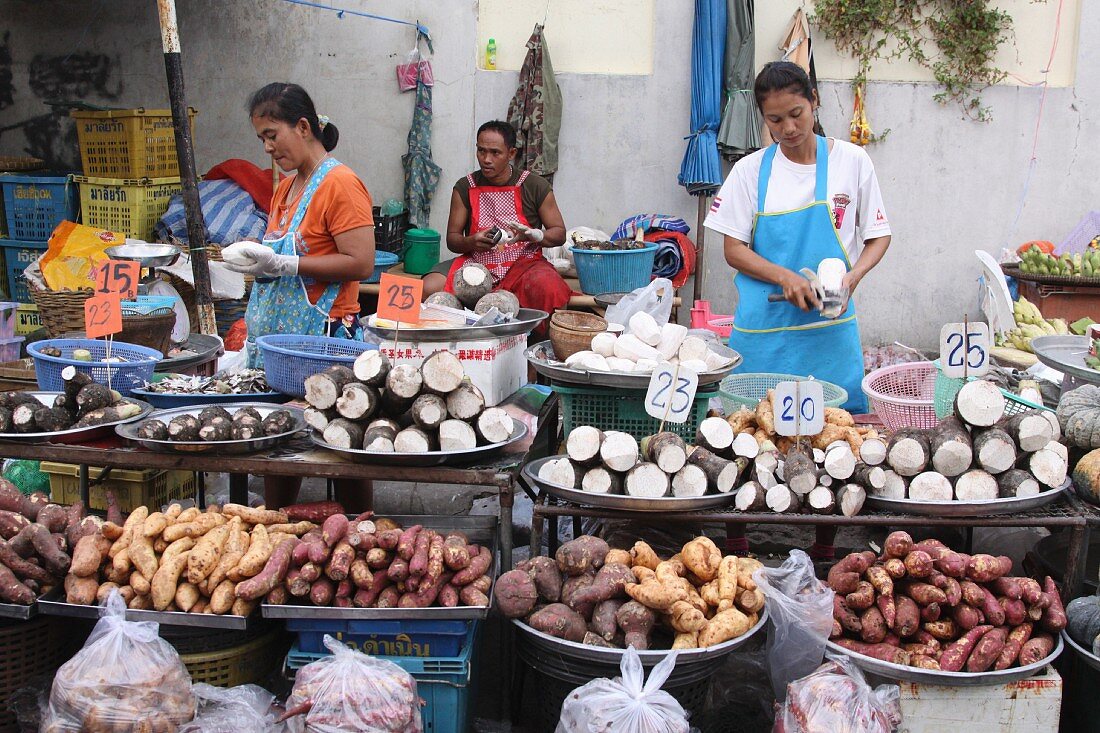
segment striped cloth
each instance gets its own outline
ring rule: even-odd
[[[686,234],[690,233],[690,228],[683,219],[663,214],[637,214],[623,221],[612,235],[612,240],[634,238],[637,227],[640,225],[644,232],[659,230],[675,232]]]
[[[247,239],[261,240],[267,228],[267,215],[257,208],[250,194],[231,180],[199,181],[200,203],[207,230],[207,241],[217,244],[228,244]],[[189,243],[182,196],[176,195],[171,198],[167,210],[155,227],[155,233],[159,241],[177,240],[183,243]]]

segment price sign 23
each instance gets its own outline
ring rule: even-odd
[[[398,276],[385,273],[380,278],[377,315],[380,318],[405,323],[418,323],[420,316],[420,310],[423,291],[423,280]]]
[[[656,368],[651,377],[645,400],[645,409],[647,414],[656,419],[681,424],[686,422],[691,413],[698,385],[698,376],[694,371],[684,368],[678,370],[670,364],[665,363]]]
[[[116,294],[99,294],[87,299],[84,304],[85,316],[85,333],[90,338],[96,338],[120,332],[122,328],[120,295]]]
[[[940,366],[944,375],[951,378],[978,377],[988,373],[990,366],[989,360],[990,332],[988,324],[981,322],[971,323],[950,323],[943,326],[940,333]]]
[[[824,429],[824,411],[823,388],[821,383],[813,381],[789,381],[777,384],[774,392],[773,417],[776,433],[781,436],[816,435]]]

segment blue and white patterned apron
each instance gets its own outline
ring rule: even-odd
[[[302,276],[285,276],[271,279],[257,279],[253,285],[245,316],[247,331],[247,350],[249,367],[262,368],[262,356],[254,341],[259,337],[270,334],[329,335],[328,323],[331,309],[341,286],[341,282],[332,282],[325,288],[316,304],[311,303],[305,288],[306,284]],[[324,160],[312,174],[287,230],[280,235],[276,231],[266,236],[263,243],[280,255],[302,255],[304,248],[298,246],[303,240],[298,230],[314,194],[327,173],[341,163],[331,157]]]
[[[867,400],[862,391],[863,357],[854,303],[850,301],[845,312],[835,320],[823,319],[815,309],[807,312],[788,302],[768,303],[768,295],[783,292],[779,286],[739,273],[734,277],[740,296],[728,345],[744,356],[738,372],[775,372],[814,377],[843,387],[849,395],[844,408],[855,414],[867,413]],[[835,226],[827,201],[828,147],[826,139],[818,136],[814,201],[806,206],[792,211],[765,213],[764,208],[768,184],[777,147],[774,143],[765,153],[758,179],[758,208],[754,222],[752,249],[763,258],[794,272],[806,267],[816,271],[821,259],[840,257],[852,268]]]

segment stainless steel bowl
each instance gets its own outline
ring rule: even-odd
[[[173,264],[178,258],[182,252],[181,248],[173,245],[156,243],[129,243],[105,248],[103,252],[113,259],[135,261],[140,263],[142,267],[163,267]]]

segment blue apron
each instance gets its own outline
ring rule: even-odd
[[[316,304],[310,303],[302,276],[286,276],[264,280],[258,279],[254,282],[246,311],[247,341],[246,345],[249,367],[262,368],[262,355],[254,342],[260,336],[272,334],[328,335],[327,325],[332,307],[342,283],[334,281],[327,286]],[[326,158],[316,169],[308,182],[288,228],[284,233],[265,236],[264,243],[280,255],[300,255],[302,250],[298,246],[301,236],[298,230],[314,194],[327,173],[341,163],[332,158]]]
[[[815,311],[806,312],[788,302],[768,303],[768,295],[783,292],[780,286],[739,273],[734,277],[740,297],[728,346],[740,352],[744,360],[737,372],[775,372],[809,376],[836,384],[847,390],[848,400],[843,407],[855,414],[867,413],[867,401],[862,391],[863,357],[854,304],[851,300],[845,312],[835,320],[824,319]],[[817,140],[816,178],[814,200],[804,207],[788,212],[764,213],[768,183],[778,146],[774,143],[764,154],[758,181],[758,208],[755,218],[751,247],[759,255],[771,262],[797,273],[803,266],[815,270],[822,259],[838,256],[851,266],[834,224],[827,197],[828,147],[826,139],[819,136]]]

